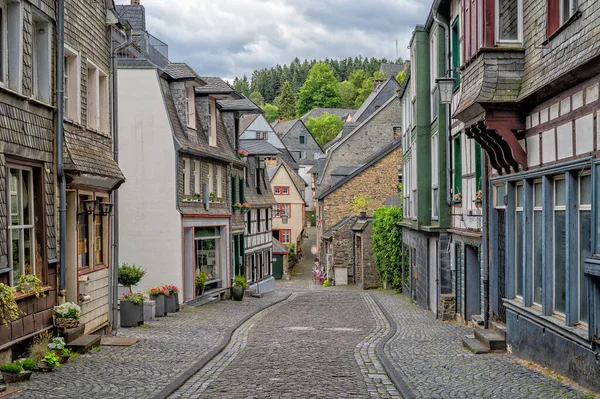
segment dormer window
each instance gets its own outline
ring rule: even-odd
[[[186,123],[189,128],[196,129],[196,117],[195,96],[195,91],[193,85],[186,85]]]
[[[215,147],[217,146],[217,113],[216,104],[215,100],[211,99],[209,101],[209,145]]]

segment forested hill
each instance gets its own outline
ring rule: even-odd
[[[300,89],[306,80],[310,70],[315,64],[322,62],[328,64],[337,80],[340,82],[348,80],[351,73],[358,70],[363,70],[367,76],[370,76],[380,69],[380,64],[391,62],[386,59],[366,58],[360,57],[348,58],[340,60],[335,59],[315,60],[308,61],[308,60],[301,61],[297,58],[288,65],[277,65],[277,66],[254,71],[250,79],[245,75],[240,78],[236,77],[233,83],[235,89],[248,97],[252,92],[259,92],[266,103],[273,103],[276,97],[280,95],[283,84],[288,80],[291,84],[293,92],[297,95]],[[402,64],[402,59],[397,61]]]

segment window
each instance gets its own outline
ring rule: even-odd
[[[411,154],[411,172],[412,170],[411,179],[411,186],[412,190],[411,199],[411,210],[410,215],[411,213],[413,219],[417,219],[416,205],[417,203],[417,179],[416,175],[417,165],[417,145],[415,140],[412,144],[411,149],[412,153]]]
[[[299,144],[302,145],[306,144],[306,136],[304,135],[300,135],[299,138]]]
[[[284,195],[289,195],[289,187],[283,187],[282,190]]]
[[[184,158],[183,179],[183,185],[184,183],[183,191],[184,195],[190,195],[190,182],[191,178],[190,167],[190,160]]]
[[[454,145],[454,185],[453,189],[454,201],[458,203],[461,199],[462,191],[462,167],[461,144],[461,135],[459,134],[453,139]]]
[[[256,139],[268,140],[268,132],[258,131],[256,133]]]
[[[584,323],[587,323],[589,318],[588,311],[588,277],[586,277],[584,271],[585,259],[591,256],[591,234],[592,228],[591,224],[592,180],[591,175],[587,172],[579,176],[579,274],[579,320]]]
[[[438,197],[439,193],[438,178],[439,174],[438,169],[438,137],[437,133],[432,136],[431,141],[431,167],[432,195],[432,208],[431,215],[432,219],[437,219],[439,215],[439,204]]]
[[[274,192],[275,195],[280,195],[281,193],[281,187],[275,187]]]
[[[515,278],[515,292],[517,297],[523,298],[523,291],[524,287],[523,282],[523,241],[523,231],[524,227],[523,220],[524,212],[523,214],[524,196],[524,187],[522,183],[516,185],[515,194],[516,195],[515,202],[516,206],[515,225],[515,263],[516,267]]]
[[[34,216],[33,169],[14,165],[9,165],[8,169],[8,173],[10,177],[8,207],[10,211],[10,224],[8,228],[8,240],[12,246],[12,250],[9,250],[9,257],[12,268],[11,277],[12,281],[12,285],[24,274],[36,274],[35,262],[36,262],[34,226],[35,214]]]
[[[554,300],[553,311],[565,315],[566,305],[566,211],[566,185],[564,176],[561,175],[554,178],[554,270]]]
[[[245,201],[245,180],[244,178],[240,178],[239,189],[239,202],[243,204]]]
[[[542,274],[542,196],[542,185],[541,181],[536,181],[533,186],[534,194],[533,223],[533,303],[542,306],[542,283],[543,279]]]
[[[504,42],[513,43],[522,41],[522,0],[496,0],[496,36],[497,42]]]
[[[279,204],[273,206],[273,217],[278,218],[285,216],[290,217],[291,215],[291,204]]]
[[[8,2],[2,13],[3,40],[1,48],[3,55],[3,64],[5,65],[7,78],[6,80],[9,88],[17,92],[21,92],[22,85],[23,65],[23,9],[21,1]],[[6,50],[3,49],[6,45]]]
[[[86,202],[92,200],[91,196],[85,195],[79,195],[78,220],[77,225],[78,247],[78,267],[83,268],[90,267],[89,256],[89,243],[90,239],[89,222],[90,216],[86,212]]]
[[[281,243],[286,244],[291,244],[291,230],[280,230],[280,239]]]
[[[221,233],[219,227],[196,227],[194,232],[196,252],[196,263],[197,273],[204,271],[207,275],[209,281],[214,280],[219,280],[221,273]]]
[[[187,126],[193,129],[196,129],[196,117],[195,94],[195,90],[193,85],[186,85],[186,120]]]
[[[33,17],[34,32],[33,33],[33,62],[32,67],[33,71],[33,88],[34,96],[45,102],[50,103],[52,98],[51,87],[52,82],[51,69],[52,69],[51,62],[52,53],[51,42],[52,35],[50,23],[44,18],[34,12]]]
[[[87,93],[87,127],[98,131],[109,132],[109,122],[108,117],[109,113],[108,106],[108,76],[90,61],[89,60],[87,70],[88,74]]]
[[[306,151],[299,151],[299,158],[301,159],[305,159],[307,158]]]
[[[438,103],[439,101],[437,93],[437,85],[436,80],[439,76],[438,75],[438,43],[437,36],[438,30],[436,25],[432,31],[430,39],[430,79],[431,101],[431,121],[433,121],[437,118],[438,114]]]
[[[194,193],[199,195],[202,196],[201,175],[201,165],[200,161],[193,161],[194,167]]]
[[[271,214],[271,210],[268,208],[265,209],[266,215],[266,228],[267,230],[271,230],[272,226]]]
[[[231,203],[232,205],[236,203],[237,201],[237,176],[231,176]]]
[[[460,51],[459,53],[460,34],[459,19],[457,16],[452,24],[451,31],[451,38],[452,64],[454,83],[454,90],[460,86],[460,74],[458,73],[458,69],[460,66]]]
[[[81,107],[80,102],[81,95],[80,90],[80,57],[78,52],[67,47],[65,47],[64,89],[64,100],[65,118],[75,122],[80,122]]]
[[[215,147],[213,146],[217,146],[217,113],[215,100],[211,99],[209,101],[209,145]]]
[[[289,195],[289,187],[287,186],[276,186],[274,191],[275,195]]]
[[[217,178],[216,184],[217,182],[216,189],[216,194],[217,198],[223,198],[222,183],[222,177],[223,167],[217,164],[216,169],[216,180]]]
[[[215,194],[214,191],[214,182],[213,171],[214,165],[212,164],[208,164],[208,188],[209,194]]]
[[[262,209],[262,208],[260,208],[256,210],[257,212],[257,232],[260,233],[263,229]]]

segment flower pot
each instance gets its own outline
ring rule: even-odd
[[[7,384],[25,382],[23,381],[28,381],[31,377],[32,372],[30,371],[24,371],[17,374],[4,373],[4,372],[1,373],[5,384]]]
[[[232,296],[234,300],[238,301],[242,301],[244,296],[245,288],[240,287],[236,286],[233,286],[232,289]]]
[[[155,302],[153,301],[146,301],[146,299],[143,303],[143,321],[145,322],[154,320],[155,316]]]
[[[39,363],[38,361],[38,371],[43,372],[51,372],[53,371],[55,367],[54,366],[50,366],[45,363],[40,361]]]
[[[120,300],[120,327],[136,327],[143,324],[143,304],[134,304],[133,302],[125,300]]]
[[[70,355],[60,355],[60,361],[59,359],[60,364],[62,364],[67,363],[70,357]]]
[[[158,317],[163,317],[167,314],[165,306],[166,297],[162,294],[155,296],[150,296],[150,299],[155,302],[155,316]]]
[[[67,329],[75,328],[79,326],[80,324],[80,320],[72,318],[54,318],[54,323],[55,327],[61,327]]]
[[[206,286],[196,286],[196,296],[201,296],[203,294],[205,287]]]
[[[177,313],[180,309],[179,304],[179,297],[178,293],[176,293],[174,294],[175,300],[175,310]]]
[[[165,297],[165,309],[167,313],[174,313],[177,311],[177,307],[176,302],[177,304],[177,300],[176,295],[172,294],[170,295]]]

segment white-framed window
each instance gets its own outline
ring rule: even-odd
[[[189,128],[196,129],[196,117],[195,94],[195,89],[193,85],[187,84],[185,88],[186,92],[186,123]]]
[[[77,196],[77,266],[81,269],[93,268],[99,266],[108,266],[109,232],[108,226],[109,220],[109,215],[104,215],[99,211],[101,210],[100,203],[109,201],[109,196],[105,193],[96,193],[89,191],[78,191]],[[95,201],[95,211],[91,213],[86,212],[86,203],[90,201]]]
[[[438,102],[437,85],[436,80],[439,76],[438,75],[438,41],[437,36],[438,30],[436,25],[431,33],[430,40],[430,79],[431,101],[431,121],[433,121],[437,118],[438,114]]]
[[[190,165],[190,160],[186,158],[184,158],[183,179],[183,185],[184,183],[183,191],[184,195],[190,195],[190,180],[191,176]]]
[[[554,312],[564,316],[566,311],[566,184],[564,175],[559,175],[554,178],[554,245],[554,256],[553,279],[554,283],[553,308]]]
[[[36,251],[34,228],[35,215],[34,214],[34,193],[33,172],[32,168],[18,165],[9,165],[7,166],[9,179],[8,186],[8,208],[10,213],[8,231],[9,253],[9,263],[12,268],[10,275],[11,282],[10,285],[15,285],[20,276],[26,274],[35,274]]]
[[[524,195],[524,188],[523,183],[517,183],[515,190],[515,205],[516,203],[515,216],[515,262],[516,267],[515,276],[515,293],[518,298],[523,298],[523,291],[524,287],[523,282],[523,272],[524,268],[523,261],[523,253],[524,237],[523,233],[524,225],[523,217]]]
[[[217,164],[216,169],[216,195],[219,199],[223,197],[222,186],[222,180],[223,167]]]
[[[81,120],[81,92],[80,88],[81,70],[80,53],[66,45],[65,46],[64,89],[64,114],[66,119],[79,123]]]
[[[579,240],[579,265],[578,280],[579,313],[578,318],[581,323],[587,324],[589,320],[588,297],[588,279],[585,275],[584,269],[585,259],[591,257],[592,237],[591,238],[592,226],[592,213],[591,209],[592,199],[592,179],[590,171],[580,173],[579,178],[579,232],[578,236]]]
[[[291,230],[280,230],[280,234],[281,242],[284,244],[290,244],[291,242]]]
[[[495,4],[496,32],[496,41],[499,43],[521,43],[523,34],[523,7],[522,0],[496,0]]]
[[[318,153],[314,153],[313,156],[315,160],[317,160],[321,157],[319,156],[320,154]]]
[[[438,135],[437,133],[432,136],[431,141],[431,162],[432,200],[432,211],[431,215],[432,219],[437,220],[439,216],[439,178],[438,163],[439,165],[438,156],[439,151],[438,146]]]
[[[197,194],[202,195],[201,174],[201,162],[196,160],[194,162],[193,160],[194,166],[194,193]]]
[[[209,98],[209,145],[215,147],[217,146],[217,117],[218,117],[215,100]]]
[[[23,65],[23,6],[21,1],[9,1],[4,0],[0,1],[2,12],[2,30],[2,41],[0,44],[0,52],[2,55],[2,82],[6,84],[9,89],[20,93],[22,89]]]
[[[561,25],[565,23],[574,15],[578,8],[578,0],[557,0],[560,1],[560,23]]]
[[[278,218],[281,217],[280,210],[280,209],[279,205],[273,205],[272,210],[273,208],[273,216],[274,218]]]
[[[301,159],[305,159],[307,158],[306,151],[301,151],[300,153],[300,157]]]
[[[108,76],[95,64],[88,59],[87,64],[88,83],[87,81],[87,125],[89,128],[107,133],[109,130],[109,118],[108,85]]]
[[[32,67],[33,77],[33,93],[35,97],[47,103],[52,102],[52,67],[51,63],[52,55],[52,26],[47,18],[38,13],[33,12],[33,34],[32,43],[33,47],[32,51],[33,61]]]
[[[543,193],[541,180],[536,180],[533,184],[534,197],[533,218],[533,275],[533,303],[541,307],[542,305],[542,293],[543,287],[542,283],[543,279],[542,270],[542,228],[543,224],[542,220],[543,211],[542,204],[542,199]]]

